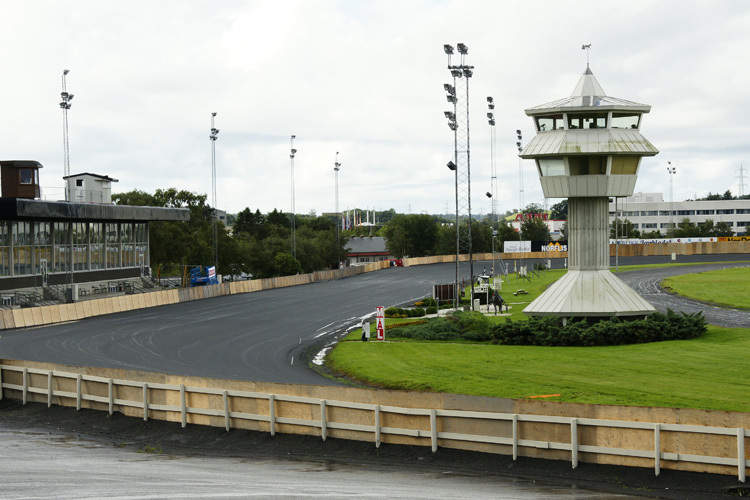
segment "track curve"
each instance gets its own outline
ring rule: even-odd
[[[747,263],[717,263],[709,264],[642,269],[642,270],[620,272],[616,275],[661,312],[666,312],[668,308],[676,311],[688,313],[703,312],[704,316],[709,324],[726,327],[739,327],[750,328],[750,309],[741,309],[723,308],[667,292],[660,285],[661,281],[666,278],[679,275],[699,273],[737,267],[750,267]]]
[[[15,359],[73,365],[152,371],[178,375],[297,384],[344,385],[309,369],[301,358],[304,353],[334,342],[365,317],[373,314],[375,306],[398,305],[428,295],[434,283],[451,283],[455,277],[455,264],[435,264],[405,268],[392,268],[339,280],[170,305],[91,318],[76,322],[0,332],[0,358]],[[750,311],[723,309],[666,293],[657,284],[667,276],[740,266],[750,266],[750,262],[738,264],[720,263],[649,269],[617,273],[621,278],[662,312],[670,309],[688,312],[703,311],[709,323],[723,326],[750,327]],[[461,269],[461,275],[469,275],[468,270]]]

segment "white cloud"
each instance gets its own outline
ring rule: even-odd
[[[518,165],[515,130],[521,128],[526,143],[534,133],[523,109],[569,95],[585,67],[586,56],[579,46],[591,42],[591,67],[608,94],[652,105],[642,131],[662,153],[645,161],[636,190],[668,192],[667,160],[679,168],[674,180],[675,200],[737,188],[737,168],[748,161],[748,123],[742,111],[750,108],[744,59],[750,48],[750,5],[743,1],[638,1],[616,4],[579,0],[571,2],[425,1],[254,1],[106,2],[75,0],[63,3],[51,1],[3,2],[4,99],[0,156],[9,159],[35,159],[43,162],[42,184],[51,199],[62,194],[62,118],[58,104],[62,69],[69,67],[68,90],[76,95],[69,115],[71,172],[89,171],[119,178],[116,190],[178,188],[210,194],[210,112],[217,111],[216,124],[221,131],[216,145],[219,207],[235,213],[247,206],[265,211],[290,208],[289,135],[296,134],[295,189],[297,212],[334,210],[333,161],[340,150],[340,207],[367,206],[413,213],[451,211],[454,204],[453,179],[445,164],[453,152],[452,136],[441,113],[448,108],[441,85],[449,79],[442,44],[463,41],[470,47],[467,62],[477,67],[472,82],[472,187],[474,211],[489,210],[489,127],[485,119],[487,94],[495,97],[497,126],[498,207],[501,212],[518,206]],[[541,189],[531,162],[524,162],[524,203],[542,203]]]

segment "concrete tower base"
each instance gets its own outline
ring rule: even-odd
[[[553,284],[540,296],[524,309],[524,313],[530,316],[588,317],[637,316],[644,316],[655,312],[655,308],[608,270],[569,270],[563,277]]]
[[[531,316],[588,317],[642,316],[656,312],[652,306],[618,278],[609,271],[608,204],[608,197],[570,197],[569,202],[569,269],[567,273],[524,309],[524,313]]]

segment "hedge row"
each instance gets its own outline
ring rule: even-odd
[[[390,307],[384,310],[384,316],[388,318],[398,318],[417,317],[421,317],[426,315],[425,310],[419,307],[412,309],[405,309],[394,307]]]
[[[705,318],[701,312],[692,314],[678,313],[668,310],[666,314],[654,313],[642,319],[632,320],[616,318],[606,319],[590,324],[584,320],[570,322],[563,327],[558,317],[529,318],[525,321],[511,321],[493,326],[487,318],[479,312],[457,311],[447,317],[390,325],[390,337],[424,340],[444,340],[492,341],[493,344],[547,346],[595,346],[620,345],[696,338],[707,331]]]
[[[391,326],[397,327],[397,331],[391,331],[390,338],[408,338],[422,340],[454,340],[489,341],[493,339],[490,329],[490,323],[485,316],[478,312],[468,312],[458,311],[444,318],[427,320],[421,324],[407,326],[403,324]]]
[[[562,325],[557,317],[530,318],[526,321],[513,322],[509,320],[492,328],[493,343],[507,345],[562,346],[595,346],[620,345],[696,338],[707,331],[706,322],[702,312],[692,314],[676,313],[669,309],[666,314],[654,313],[642,319],[632,320],[614,318],[602,320],[594,324],[588,324],[585,320],[569,322],[566,326]]]

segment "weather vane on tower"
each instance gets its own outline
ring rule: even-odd
[[[587,69],[589,66],[589,57],[591,48],[591,44],[583,44],[582,46],[582,50],[586,50],[587,58]]]

